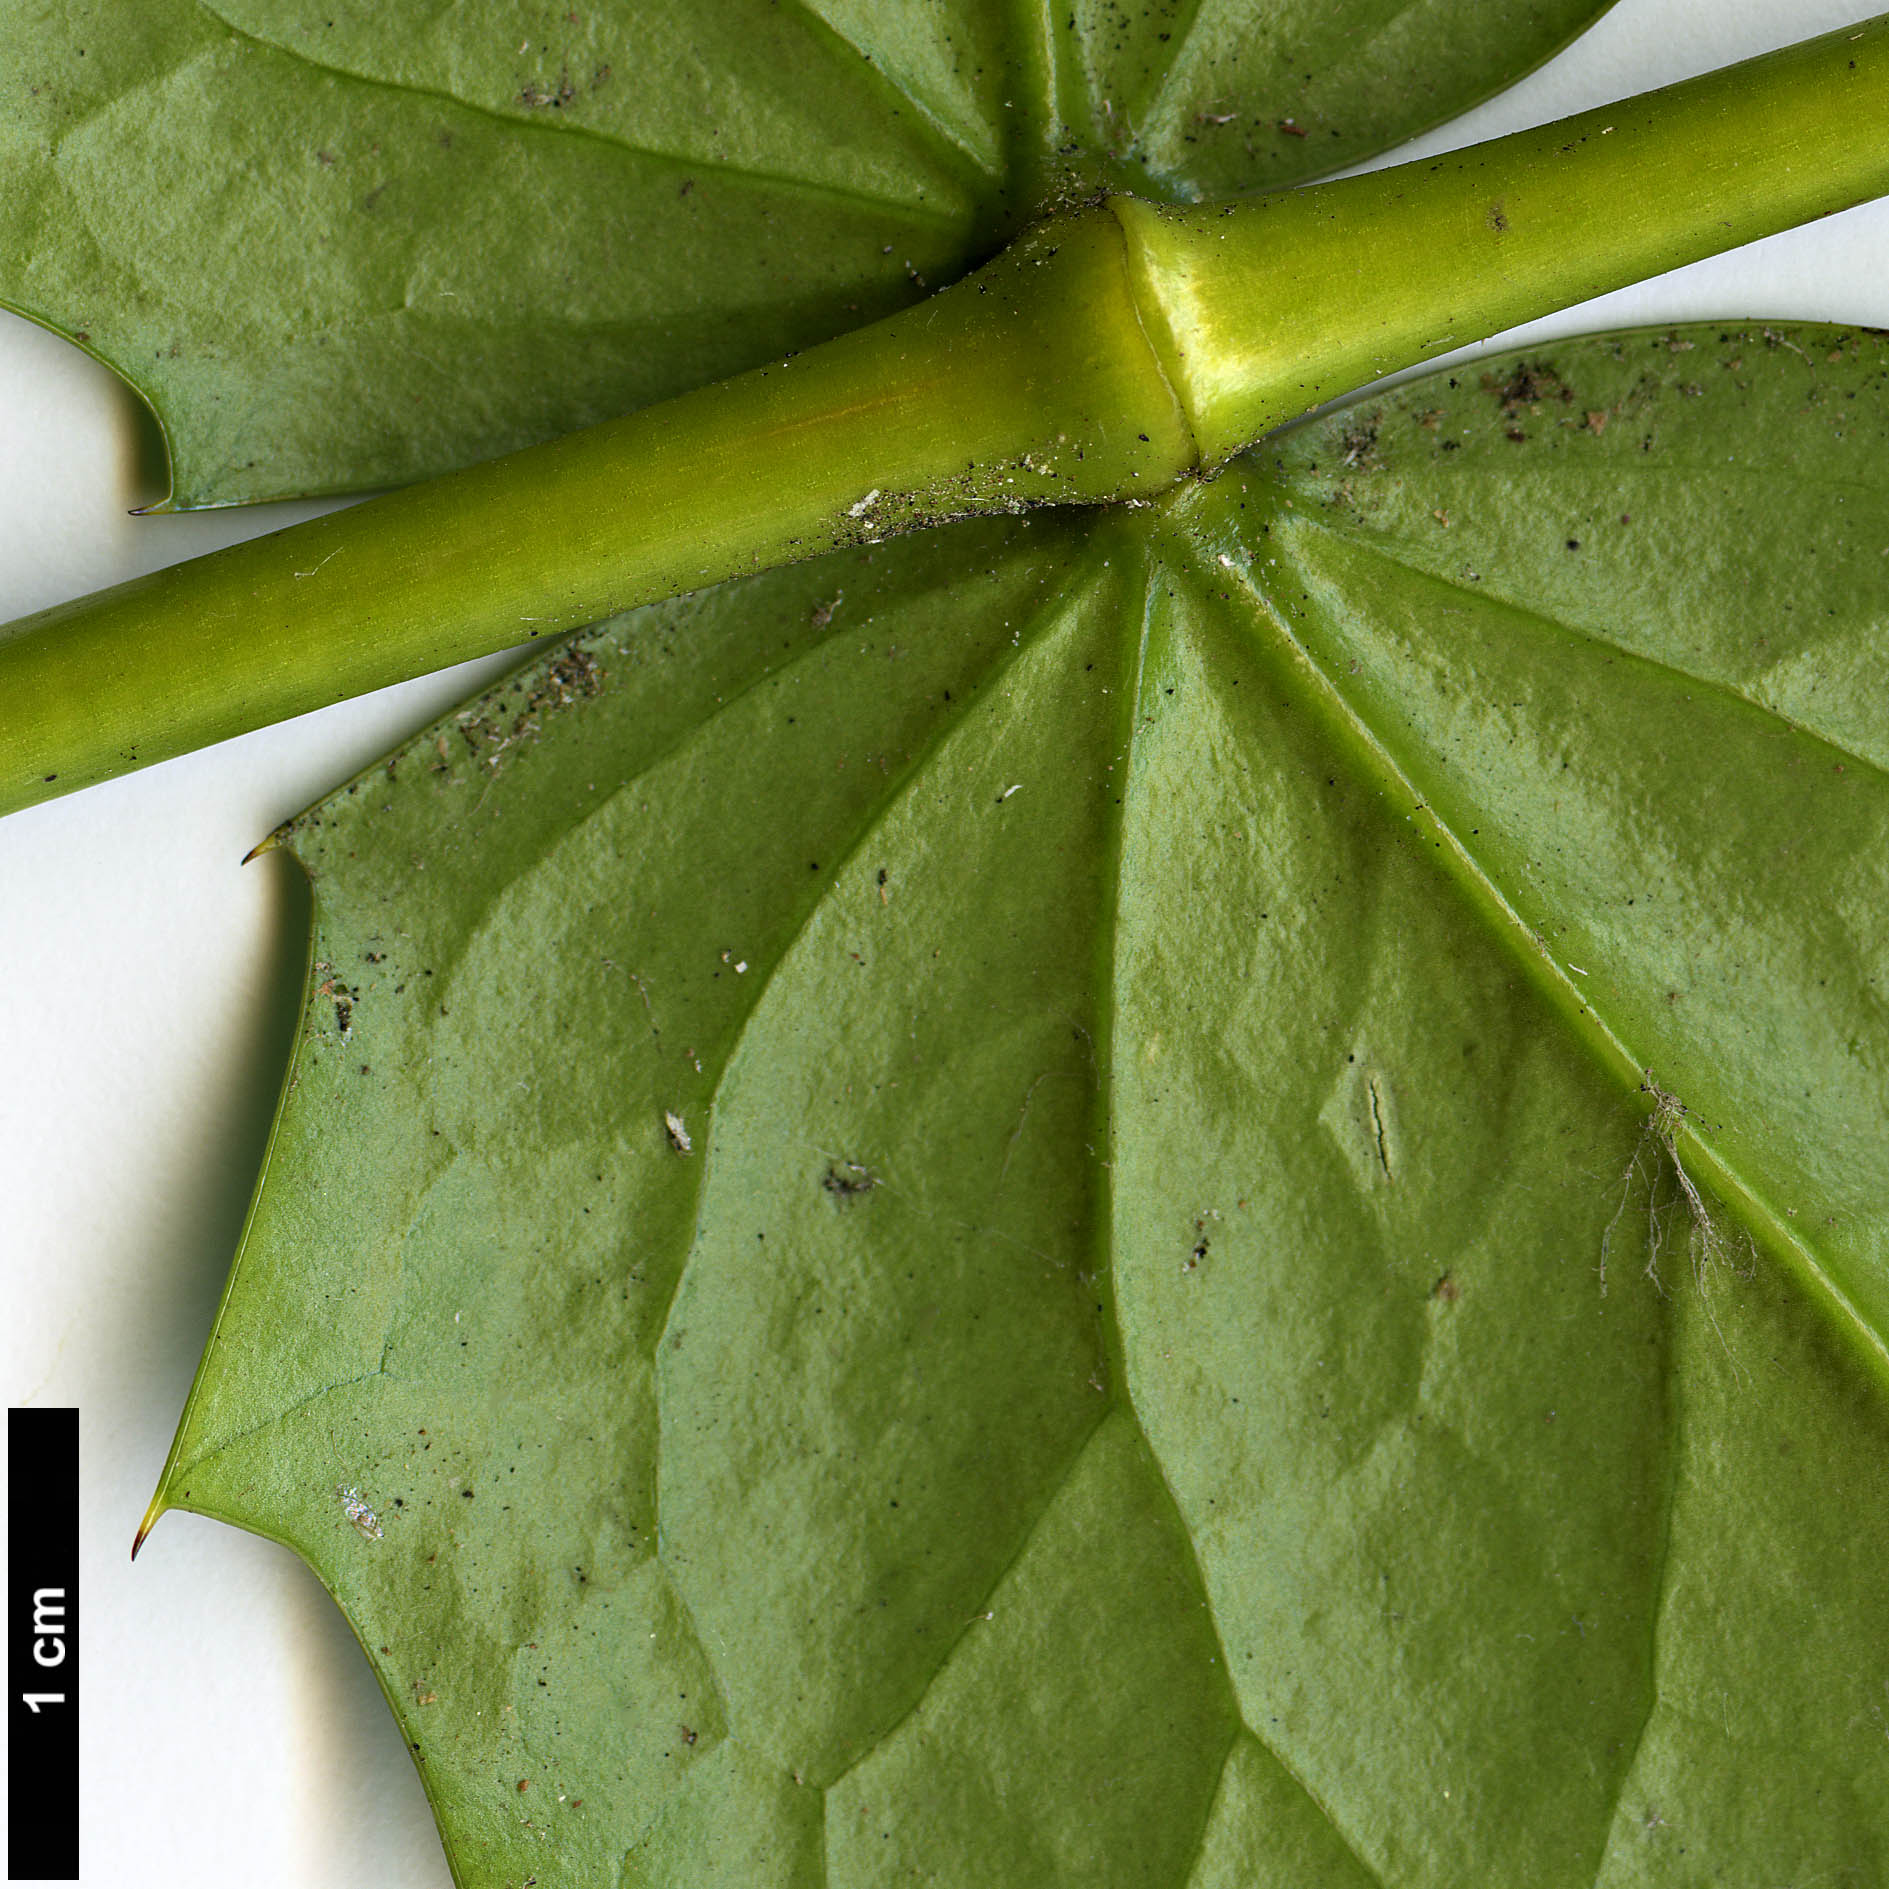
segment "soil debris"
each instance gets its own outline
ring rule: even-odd
[[[1341,436],[1342,466],[1365,471],[1375,469],[1381,462],[1377,452],[1381,415],[1374,412],[1369,418],[1347,428]]]
[[[343,1042],[351,1036],[354,1009],[359,1000],[359,988],[343,983],[334,973],[334,967],[326,961],[319,961],[313,968],[321,981],[316,984],[316,994],[328,999],[334,1006],[336,1033]]]
[[[879,1178],[863,1165],[855,1162],[844,1161],[830,1163],[821,1182],[821,1187],[841,1205],[849,1204],[871,1193],[879,1184]]]
[[[576,98],[576,88],[567,69],[560,72],[556,81],[535,81],[526,83],[518,92],[517,103],[529,109],[563,109]]]
[[[607,674],[587,647],[572,645],[547,664],[534,680],[522,703],[514,707],[504,697],[524,691],[522,680],[494,693],[479,705],[460,712],[455,721],[469,752],[495,771],[506,752],[522,741],[535,740],[542,732],[545,716],[602,693]]]
[[[1571,406],[1575,403],[1574,391],[1565,384],[1553,366],[1540,362],[1518,361],[1505,379],[1491,372],[1480,377],[1483,389],[1495,396],[1504,416],[1512,421],[1528,416],[1539,417],[1542,408],[1550,403]]]

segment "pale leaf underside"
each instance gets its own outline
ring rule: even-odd
[[[602,625],[428,732],[305,818],[292,841],[315,879],[316,975],[269,1167],[164,1495],[291,1542],[341,1598],[399,1713],[464,1881],[705,1885],[1619,1885],[1878,1879],[1889,1866],[1889,1411],[1883,927],[1889,740],[1870,652],[1882,648],[1884,342],[1851,332],[1743,327],[1604,338],[1413,385],[1273,441],[1217,479],[1143,511],[982,521],[825,559]]]

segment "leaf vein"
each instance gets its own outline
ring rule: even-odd
[[[1172,109],[1170,95],[1178,89],[1190,44],[1206,10],[1207,0],[1191,0],[1184,23],[1170,27],[1171,38],[1165,49],[1166,64],[1157,83],[1135,106],[1135,118],[1144,135]]]
[[[829,1793],[887,1745],[919,1713],[969,1637],[991,1610],[1003,1587],[1022,1560],[1116,1405],[1112,1398],[1102,1404],[1093,1423],[1082,1434],[1019,1537],[1016,1546],[978,1598],[966,1622],[939,1659],[927,1681],[908,1706],[843,1771],[829,1781],[825,1788]]]
[[[1375,1884],[1380,1882],[1326,1806],[1266,1739],[1247,1725],[1232,1678],[1232,1668],[1217,1611],[1191,1530],[1160,1454],[1141,1419],[1123,1361],[1119,1366],[1122,1408],[1142,1438],[1175,1516],[1193,1582],[1201,1597],[1213,1635],[1222,1682],[1237,1724],[1247,1729],[1315,1807],[1341,1843]],[[1156,594],[1156,576],[1152,559],[1146,568],[1142,622],[1136,653],[1132,686],[1124,691],[1128,704],[1128,727],[1123,761],[1124,785],[1118,831],[1127,825],[1129,797],[1135,792],[1134,745],[1142,720],[1141,705]],[[1112,1021],[1102,1050],[1113,1126],[1114,1058],[1113,999],[1119,983],[1114,974],[1116,940],[1119,935],[1119,863],[1123,851],[1118,839],[1111,852],[1118,864],[1117,897],[1112,909],[1108,943],[1108,1005],[1102,1010]],[[1102,1180],[1109,1197],[1104,1222],[1109,1234],[1110,1315],[1116,1356],[1125,1353],[1116,1310],[1114,1263],[1116,1245],[1112,1236],[1113,1160]],[[1182,1882],[1188,1882],[1204,1850],[1212,1825],[1213,1803],[1211,1799]],[[1220,1764],[1223,1772],[1238,1738],[1237,1729]]]
[[[1386,1889],[1383,1877],[1364,1857],[1329,1807],[1273,1742],[1248,1723],[1245,1727],[1265,1753],[1296,1786],[1321,1817],[1350,1858],[1377,1889]]]
[[[1667,1472],[1660,1536],[1654,1562],[1654,1602],[1649,1630],[1647,1698],[1645,1708],[1620,1771],[1602,1829],[1592,1889],[1599,1889],[1611,1845],[1610,1836],[1633,1779],[1648,1731],[1661,1704],[1659,1681],[1660,1649],[1666,1609],[1671,1594],[1672,1550],[1681,1456],[1679,1430],[1683,1415],[1680,1403],[1677,1368],[1669,1354],[1666,1375],[1670,1411]]]
[[[1604,1069],[1638,1087],[1646,1067],[1586,993],[1575,987],[1565,969],[1538,945],[1537,936],[1494,876],[1423,795],[1385,739],[1358,712],[1258,586],[1249,568],[1237,577],[1240,597],[1296,657],[1328,706],[1370,752],[1389,777],[1433,823],[1477,893],[1491,906],[1519,960],[1534,969],[1586,1023],[1585,1032]],[[1696,1122],[1687,1121],[1681,1130],[1721,1196],[1736,1196],[1775,1252],[1782,1253],[1836,1319],[1851,1332],[1883,1382],[1889,1385],[1889,1339],[1877,1331],[1811,1247],[1744,1175],[1735,1170]],[[1184,535],[1169,534],[1183,558],[1211,582],[1225,581],[1203,562],[1207,551]]]
[[[883,823],[952,733],[982,710],[991,697],[987,692],[980,700],[963,704],[951,716],[941,716],[906,766],[893,777],[867,810],[827,884],[833,884],[868,845]],[[774,982],[823,908],[824,897],[814,899],[793,932],[770,963],[757,965],[742,1023],[718,1067],[708,1096],[707,1117],[713,1123],[728,1075]],[[986,674],[997,675],[1014,663],[1073,598],[1080,580],[1095,581],[1078,567],[1078,574],[1054,589],[1017,629],[1017,639]],[[656,1343],[658,1353],[666,1337],[687,1268],[687,1256],[670,1289]],[[699,1206],[713,1161],[712,1133],[705,1137],[696,1197]],[[675,747],[684,749],[702,727],[711,726],[724,710],[692,730]]]
[[[167,1473],[165,1484],[200,1469],[216,1458],[262,1432],[285,1422],[304,1409],[337,1392],[385,1377],[387,1373],[379,1368],[326,1385],[297,1399],[283,1408],[204,1449],[190,1459]]]
[[[1391,543],[1337,530],[1322,521],[1301,516],[1297,522],[1305,528],[1354,545],[1396,569],[1485,604],[1493,601],[1522,619],[1595,647],[1608,649],[1659,674],[1674,677],[1728,701],[1742,705],[1827,748],[1882,779],[1889,780],[1889,764],[1861,752],[1723,678],[1707,676],[1644,650],[1636,649],[1599,630],[1572,623],[1485,585],[1473,585],[1400,557]]]
[[[960,132],[932,104],[887,72],[870,53],[817,10],[811,0],[787,0],[787,4],[812,25],[817,33],[846,50],[869,68],[877,85],[912,108],[935,139],[968,163],[980,178],[999,183],[1003,181],[1001,168],[985,162]]]
[[[949,211],[841,185],[644,144],[563,117],[553,120],[511,113],[475,101],[448,90],[384,78],[341,65],[330,64],[308,52],[250,32],[222,15],[209,0],[192,0],[201,11],[224,27],[236,41],[291,60],[315,71],[406,97],[427,99],[503,126],[510,132],[581,139],[625,156],[684,169],[711,170],[724,181],[785,189],[919,222],[955,229],[963,219]]]
[[[1236,1750],[1244,1722],[1236,1712],[1234,1728],[1219,1762],[1214,1791],[1210,1794],[1196,1835],[1177,1878],[1178,1889],[1189,1889],[1204,1853],[1213,1828],[1214,1814],[1225,1779],[1226,1771]]]

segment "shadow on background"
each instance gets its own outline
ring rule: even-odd
[[[257,1181],[289,1053],[301,1015],[311,901],[306,876],[286,852],[265,855],[244,869],[265,876],[268,890],[265,995],[234,1035],[231,1079],[209,1105],[192,1141],[203,1153],[155,1203],[147,1248],[152,1262],[108,1319],[112,1346],[136,1419],[153,1436],[168,1437],[180,1413],[214,1315]],[[293,1688],[304,1703],[293,1746],[300,1754],[301,1842],[313,1882],[371,1882],[392,1889],[449,1889],[450,1877],[422,1788],[365,1657],[316,1577],[288,1549],[281,1549],[280,1594]],[[125,1547],[137,1517],[125,1516]]]
[[[138,1420],[168,1439],[181,1412],[231,1264],[258,1177],[301,1007],[311,900],[304,872],[287,854],[271,854],[245,868],[268,876],[265,998],[235,1035],[234,1077],[205,1109],[198,1139],[203,1158],[155,1199],[145,1244],[151,1261],[112,1318],[121,1377],[141,1378],[133,1403]]]
[[[298,1561],[286,1600],[299,1659],[298,1690],[303,1702],[301,1748],[308,1755],[299,1795],[305,1853],[322,1858],[322,1880],[380,1885],[384,1889],[451,1889],[451,1876],[421,1782],[363,1651],[341,1613],[313,1574]]]

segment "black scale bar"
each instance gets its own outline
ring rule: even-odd
[[[79,1422],[75,1408],[10,1408],[7,1413],[9,1551],[7,1644],[9,1738],[7,1867],[9,1882],[76,1882],[79,1875]]]

